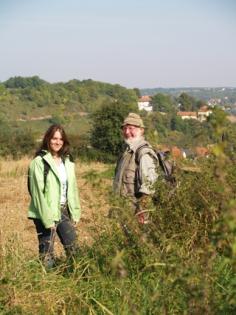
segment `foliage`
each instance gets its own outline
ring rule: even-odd
[[[197,88],[193,88],[189,87],[190,88],[179,87],[181,88],[161,88],[141,89],[140,91],[142,95],[149,95],[151,96],[156,94],[159,93],[171,95],[173,97],[178,97],[180,94],[185,93],[194,98],[201,100],[201,104],[199,104],[199,107],[205,103],[202,102],[206,102],[209,101],[219,105],[231,107],[233,112],[233,108],[235,108],[236,98],[236,88],[234,87],[230,87],[202,88],[201,87]]]
[[[109,188],[104,189],[104,185],[99,184],[101,179],[111,178],[111,171],[100,173],[91,170],[84,176],[87,181],[95,184],[94,189],[104,192],[104,200],[110,196],[110,215],[101,217],[102,225],[97,224],[101,215],[99,205],[96,205],[98,219],[94,219],[90,232],[93,234],[94,243],[82,245],[79,253],[72,262],[67,262],[62,256],[58,259],[56,268],[47,272],[37,259],[29,256],[20,245],[22,240],[15,230],[5,243],[0,242],[0,314],[143,314],[222,314],[233,315],[236,310],[235,256],[236,240],[235,207],[236,183],[235,162],[227,157],[225,149],[219,148],[217,156],[213,156],[208,160],[199,161],[197,165],[201,172],[177,170],[176,175],[179,185],[175,187],[169,186],[159,179],[155,191],[154,203],[150,205],[150,223],[146,225],[139,225],[127,200],[119,199],[112,196]]]
[[[111,104],[105,103],[102,108],[93,114],[92,118],[93,122],[93,126],[91,134],[91,143],[94,148],[100,151],[105,153],[109,153],[112,155],[117,155],[121,150],[122,145],[121,126],[124,119],[129,112],[133,112],[137,111],[137,107],[136,103],[130,104],[115,102]]]
[[[177,100],[180,105],[180,110],[183,111],[194,111],[196,108],[196,104],[195,99],[186,93],[181,93],[179,97],[178,96]]]
[[[152,143],[157,145],[161,143],[166,145],[175,146],[182,147],[180,148],[186,147],[190,148],[198,145],[202,146],[207,145],[214,142],[215,138],[213,136],[214,130],[210,126],[208,122],[204,122],[202,123],[196,120],[183,120],[178,116],[173,113],[169,113],[163,114],[156,112],[154,112],[143,119],[145,119],[145,124],[147,127],[145,131],[147,137]]]
[[[210,134],[211,134],[214,140],[218,142],[222,140],[226,132],[228,127],[230,124],[227,119],[226,116],[227,116],[225,112],[221,109],[217,107],[215,109],[214,107],[212,114],[208,117],[209,128],[211,132]]]
[[[151,102],[153,107],[153,111],[163,112],[166,113],[175,111],[176,107],[175,106],[174,101],[171,97],[170,95],[166,95],[161,93],[157,93],[152,97],[152,101]]]
[[[32,117],[36,116],[41,116],[41,117],[50,115],[54,116],[58,116],[58,111],[65,116],[73,116],[75,112],[90,113],[99,109],[105,101],[110,102],[118,101],[124,103],[132,103],[137,101],[137,95],[138,91],[133,89],[127,89],[117,84],[113,85],[108,83],[97,82],[92,80],[85,80],[81,81],[77,80],[72,80],[65,83],[57,83],[51,84],[43,80],[36,76],[31,77],[17,77],[11,78],[1,84],[0,93],[0,112],[3,112],[10,120],[23,119],[29,120]]]
[[[4,82],[5,87],[13,89],[12,88],[16,89],[17,88],[36,87],[46,84],[46,81],[45,81],[41,79],[37,76],[29,77],[21,77],[17,76],[19,77],[13,77]]]
[[[35,149],[35,136],[31,129],[26,129],[10,128],[7,122],[3,120],[1,121],[0,119],[0,156],[9,156],[14,158],[18,158],[33,152],[32,151]]]
[[[133,89],[136,94],[136,95],[138,98],[141,97],[141,93],[139,89],[137,88],[135,88]]]
[[[91,169],[83,178],[87,183],[91,183],[94,189],[93,193],[102,196],[102,201],[109,203],[109,214],[101,214],[104,204],[100,204],[101,200],[95,202],[97,217],[93,218],[90,230],[94,242],[81,244],[80,251],[72,262],[65,261],[64,257],[59,257],[57,265],[53,270],[47,271],[33,255],[23,250],[22,243],[25,236],[19,236],[16,224],[14,229],[10,226],[9,239],[0,242],[0,313],[4,315],[15,314],[175,314],[209,314],[230,315],[236,313],[236,284],[235,280],[236,264],[236,217],[235,213],[236,201],[236,126],[227,121],[224,113],[217,108],[207,122],[201,124],[194,121],[183,121],[168,111],[165,115],[156,112],[143,115],[147,136],[156,142],[192,144],[211,142],[212,155],[207,159],[200,159],[194,162],[193,169],[176,167],[177,186],[168,185],[160,176],[155,188],[153,202],[149,204],[150,222],[146,225],[139,225],[128,201],[112,195],[110,185],[114,165],[101,174]],[[88,108],[92,115],[92,123],[89,115],[85,116],[92,126],[91,141],[87,126],[83,135],[71,133],[69,137],[74,155],[89,159],[112,160],[120,149],[120,127],[124,117],[131,111],[136,111],[136,93],[117,86],[102,84],[88,80],[84,81],[72,80],[66,84],[42,85],[35,87],[8,88],[0,86],[1,113],[0,122],[0,154],[17,157],[30,151],[34,146],[36,137],[33,129],[22,128],[15,122],[10,125],[8,113],[17,103],[20,108],[24,102],[24,117],[33,112],[38,114],[50,109],[51,119],[65,119],[74,132],[74,125],[70,119],[79,110]],[[21,168],[15,168],[14,179],[18,181],[19,173],[23,172]],[[71,116],[67,119],[62,115],[69,112]],[[84,200],[87,210],[91,205]],[[76,123],[81,121],[76,115]],[[45,97],[40,99],[41,91]],[[82,219],[81,230],[85,223]],[[51,110],[54,105],[57,111]],[[6,185],[7,177],[3,177]],[[4,231],[0,236],[5,237]]]
[[[73,157],[74,159],[79,158],[80,161],[88,162],[95,161],[107,163],[111,163],[115,162],[116,158],[116,157],[108,152],[103,152],[92,147],[91,147],[89,138],[87,135],[78,137],[79,136],[71,135],[69,136],[70,140],[71,150],[70,150]]]
[[[137,111],[137,101],[140,91],[136,89],[127,89],[122,86],[88,80],[71,80],[65,83],[57,83],[51,84],[35,76],[33,77],[14,77],[0,84],[0,115],[3,120],[2,127],[0,155],[5,155],[13,150],[9,148],[11,136],[14,140],[16,129],[26,134],[30,130],[28,137],[32,134],[32,140],[24,138],[27,143],[34,139],[40,139],[49,125],[55,122],[62,124],[68,133],[73,137],[79,136],[86,140],[86,145],[79,141],[80,148],[73,147],[73,151],[83,159],[96,159],[102,161],[113,161],[120,150],[121,146],[120,124],[125,114],[129,111]],[[154,110],[159,110],[150,113],[142,112],[146,127],[145,131],[147,139],[154,144],[161,143],[165,145],[176,145],[182,148],[190,148],[194,146],[208,146],[220,141],[225,138],[229,137],[233,139],[235,127],[226,120],[225,112],[218,108],[213,109],[213,113],[206,122],[200,122],[193,120],[182,120],[176,113],[178,102],[186,109],[195,110],[204,104],[204,100],[195,99],[188,89],[183,89],[179,95],[180,90],[172,90],[160,89],[158,93],[152,96]],[[103,113],[105,107],[121,106],[118,120],[113,120],[109,115],[110,111]],[[33,143],[29,147],[21,142],[23,148],[17,147],[18,152],[30,153]],[[93,125],[100,110],[101,123]],[[224,93],[220,89],[216,93]],[[215,126],[217,120],[217,131]],[[29,151],[25,152],[28,147]]]

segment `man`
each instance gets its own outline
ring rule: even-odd
[[[158,165],[158,159],[156,154],[152,147],[144,138],[144,125],[142,120],[138,114],[130,113],[124,120],[122,126],[122,130],[125,143],[126,143],[125,150],[117,162],[113,186],[115,192],[122,196],[130,198],[135,208],[135,210],[139,223],[144,224],[148,222],[148,212],[147,205],[149,202],[150,197],[153,192],[153,185],[157,179],[158,175],[156,169]]]

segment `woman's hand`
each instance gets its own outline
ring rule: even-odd
[[[56,225],[55,224],[51,226],[48,228],[52,230],[50,231],[55,231],[56,229]]]

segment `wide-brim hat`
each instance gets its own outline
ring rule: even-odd
[[[122,126],[123,128],[126,125],[131,125],[142,128],[146,128],[144,126],[143,121],[139,115],[135,113],[129,113],[127,117],[124,120]]]

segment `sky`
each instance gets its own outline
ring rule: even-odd
[[[90,79],[115,84],[119,84],[128,88],[185,87],[236,87],[236,0],[89,0],[0,0],[0,83],[14,76],[22,76],[26,77],[36,75],[49,82],[66,82],[73,79],[83,80]]]

